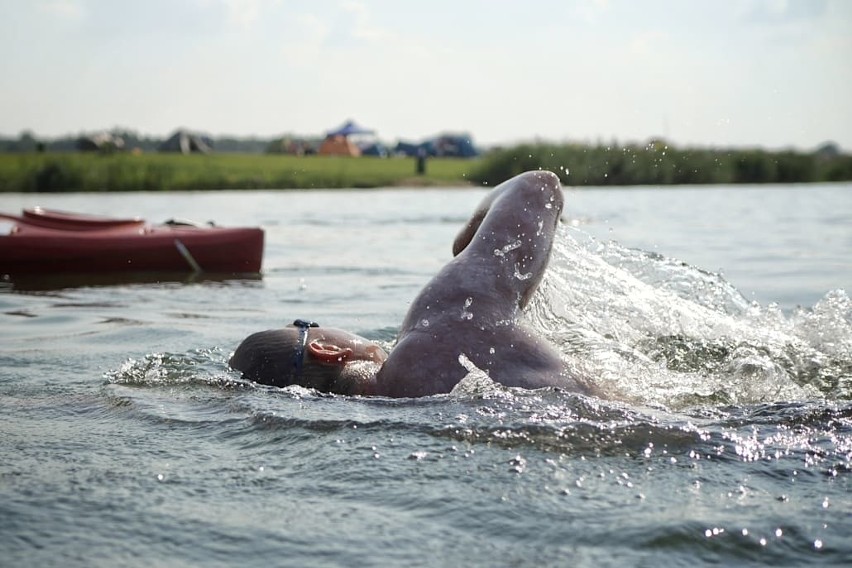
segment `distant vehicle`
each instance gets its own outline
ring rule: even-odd
[[[421,148],[425,148],[424,144],[419,144],[401,141],[399,141],[394,149],[394,154],[399,156],[416,157],[418,156]]]
[[[474,144],[470,136],[465,134],[443,134],[431,139],[418,143],[414,143],[402,141],[398,142],[395,148],[394,153],[398,155],[402,155],[410,157],[417,157],[424,150],[426,155],[432,157],[447,157],[470,158],[478,156],[480,153]]]
[[[367,143],[361,146],[361,156],[388,157],[389,153],[388,149],[385,145],[380,142],[374,142],[370,143]]]

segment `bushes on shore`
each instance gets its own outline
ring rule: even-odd
[[[404,158],[359,158],[246,154],[189,155],[148,153],[142,154],[44,153],[0,154],[0,191],[29,192],[91,191],[155,191],[221,189],[277,189],[371,187],[410,185],[464,185],[472,183],[494,185],[522,171],[544,168],[556,172],[566,185],[582,186],[705,184],[796,183],[852,180],[852,156],[834,152],[797,153],[792,151],[687,149],[671,148],[658,141],[642,147],[566,144],[528,144],[491,152],[474,160],[429,158],[425,175],[415,175],[415,161]]]
[[[492,152],[485,156],[472,176],[473,181],[485,184],[495,184],[523,171],[534,169],[546,169],[557,173],[564,184],[580,186],[707,184],[796,183],[852,180],[852,156],[826,153],[800,153],[791,151],[686,149],[671,148],[662,143],[651,143],[643,147],[589,146],[574,144],[528,144]]]

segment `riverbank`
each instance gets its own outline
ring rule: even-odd
[[[416,174],[416,161],[410,158],[391,158],[269,155],[265,154],[228,154],[190,155],[149,153],[143,154],[30,153],[26,154],[0,154],[0,192],[38,192],[161,191],[223,189],[366,188],[392,186],[438,186],[467,185],[478,160],[432,158],[427,161],[425,174]]]
[[[835,151],[802,152],[753,149],[727,149],[673,148],[660,142],[642,146],[617,146],[566,144],[534,144],[494,150],[476,159],[428,158],[424,173],[418,175],[416,159],[410,158],[298,156],[276,154],[220,153],[191,155],[152,153],[80,153],[76,152],[0,153],[0,192],[22,192],[172,191],[176,190],[357,188],[480,185],[493,186],[523,171],[545,169],[556,172],[565,186],[608,186],[742,184],[779,184],[852,181],[852,156]]]

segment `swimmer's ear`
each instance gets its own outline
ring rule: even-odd
[[[321,362],[329,364],[344,364],[353,354],[352,348],[342,347],[330,342],[325,342],[318,340],[312,340],[307,347],[310,354]]]

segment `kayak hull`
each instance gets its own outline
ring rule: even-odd
[[[257,273],[261,270],[264,240],[264,234],[261,228],[233,228],[186,225],[153,225],[137,220],[113,220],[83,216],[77,217],[69,213],[56,213],[35,219],[2,215],[0,221],[10,226],[0,234],[0,274],[140,272],[145,271],[229,273]]]

